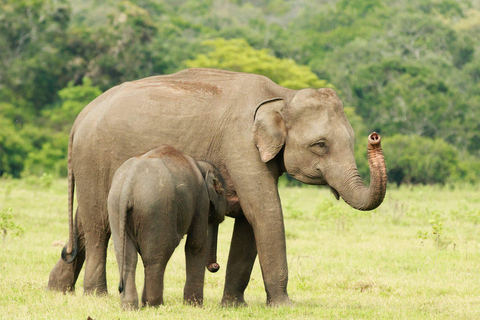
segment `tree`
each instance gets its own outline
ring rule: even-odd
[[[289,88],[296,89],[311,87],[317,88],[324,87],[332,87],[324,80],[319,79],[308,67],[297,65],[292,59],[280,59],[270,54],[267,49],[257,50],[253,48],[243,39],[232,39],[230,40],[220,39],[204,41],[204,45],[214,49],[206,54],[199,54],[195,59],[185,61],[185,65],[189,67],[197,67],[214,68],[258,74],[266,76],[278,84]]]
[[[70,8],[66,0],[53,1],[49,0],[4,0],[0,12],[0,63],[0,88],[4,86],[10,89],[14,94],[24,98],[34,107],[34,111],[38,112],[47,104],[53,102],[56,93],[66,81],[63,77],[66,60],[64,46],[66,42],[66,32],[70,15]]]
[[[74,86],[72,81],[66,88],[59,91],[60,103],[51,106],[43,111],[43,119],[45,126],[41,128],[28,126],[22,130],[24,135],[29,137],[29,141],[36,141],[34,149],[29,152],[24,162],[25,170],[28,174],[40,175],[44,173],[51,173],[62,176],[66,176],[67,172],[67,155],[69,132],[77,116],[85,106],[103,92],[97,87],[92,85],[92,81],[88,78],[84,78],[82,85]]]
[[[151,44],[157,33],[157,27],[153,22],[149,12],[130,1],[122,1],[116,6],[114,11],[109,13],[107,21],[88,26],[85,22],[73,26],[69,31],[69,36],[66,48],[72,57],[71,62],[68,66],[68,72],[75,84],[80,84],[84,77],[89,77],[94,84],[105,90],[121,83],[152,75],[153,71],[152,53]],[[93,11],[97,4],[93,2],[91,7]]]
[[[44,109],[43,116],[47,118],[50,126],[63,133],[68,133],[77,116],[87,104],[88,104],[101,94],[102,92],[98,86],[93,86],[91,78],[83,78],[83,83],[74,87],[73,82],[69,83],[67,87],[57,92],[60,99],[60,104],[53,105],[45,110]]]

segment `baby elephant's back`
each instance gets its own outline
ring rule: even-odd
[[[149,215],[153,215],[158,219],[169,219],[178,220],[176,222],[178,232],[184,234],[187,230],[191,220],[199,204],[206,195],[206,187],[201,173],[193,159],[189,158],[178,151],[170,147],[161,147],[153,150],[139,157],[135,158],[134,178],[135,182],[132,187],[133,195],[134,210],[133,214]]]
[[[141,171],[145,177],[145,179],[150,179],[166,186],[170,185],[177,190],[183,190],[186,188],[190,191],[189,194],[195,193],[195,190],[197,190],[204,185],[204,181],[200,171],[195,162],[191,157],[187,156],[170,146],[166,145],[162,145],[162,146],[152,150],[137,158],[140,166],[136,171]],[[179,191],[179,195],[183,194]]]

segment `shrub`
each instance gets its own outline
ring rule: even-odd
[[[68,138],[68,134],[64,133],[58,133],[51,136],[49,141],[43,144],[40,149],[30,152],[25,160],[25,173],[40,176],[45,173],[48,173],[64,177],[67,175],[67,160]]]
[[[30,142],[23,137],[9,120],[0,117],[0,176],[7,174],[17,178],[19,178],[24,166],[24,160],[31,148]]]
[[[433,139],[417,136],[396,135],[384,139],[383,147],[387,165],[387,173],[389,181],[394,182],[398,185],[403,183],[420,184],[431,184],[436,183],[445,184],[458,166],[458,151],[452,146],[440,139]]]
[[[13,217],[11,208],[7,208],[0,211],[0,231],[2,235],[3,241],[4,242],[8,234],[12,235],[14,237],[21,235],[24,231],[24,229],[23,228],[12,221],[12,217]]]

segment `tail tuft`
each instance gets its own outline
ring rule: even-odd
[[[62,250],[61,257],[65,262],[65,263],[69,264],[73,262],[76,258],[78,251],[78,247],[76,241],[74,241],[73,249],[71,253],[67,253],[67,248],[68,244],[65,245]]]
[[[119,285],[118,289],[120,294],[124,291],[124,283],[123,279],[121,279]]]

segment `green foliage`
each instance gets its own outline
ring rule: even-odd
[[[0,211],[0,230],[2,233],[3,243],[8,235],[10,235],[13,237],[16,237],[20,235],[24,232],[23,228],[12,221],[13,216],[12,213],[12,208],[8,208]]]
[[[370,174],[368,165],[367,152],[366,153],[367,148],[368,136],[371,132],[367,132],[364,122],[360,116],[356,114],[354,109],[351,107],[345,107],[344,110],[347,117],[355,133],[355,158],[358,170],[361,176],[365,183],[368,183],[370,179]]]
[[[57,93],[60,99],[60,103],[44,111],[43,115],[48,118],[51,125],[55,126],[58,131],[69,132],[71,127],[77,116],[83,108],[102,93],[102,92],[98,86],[93,86],[90,78],[84,78],[82,84],[75,86],[71,81],[66,88],[64,88]]]
[[[459,161],[457,166],[451,176],[450,182],[464,182],[472,184],[477,184],[480,180],[480,158],[471,155],[465,154],[459,157]]]
[[[352,219],[354,216],[354,211],[338,202],[334,202],[333,200],[324,200],[315,208],[315,215],[321,224],[328,228],[335,227],[338,232],[347,231],[351,227],[352,223]]]
[[[28,176],[23,180],[27,183],[26,184],[31,186],[38,187],[46,189],[50,189],[53,183],[53,178],[52,174],[44,173],[39,176],[33,175]]]
[[[347,0],[318,2],[313,0],[203,1],[141,0],[120,1],[76,0],[3,0],[0,5],[0,121],[4,133],[0,133],[0,173],[18,177],[23,173],[40,175],[44,172],[64,175],[67,134],[78,112],[101,92],[123,82],[157,74],[173,73],[188,66],[211,67],[263,74],[281,85],[296,89],[307,87],[335,87],[344,103],[346,113],[356,133],[355,157],[362,177],[369,179],[365,137],[375,130],[385,138],[398,134],[419,136],[442,140],[458,149],[457,168],[452,175],[438,174],[445,179],[475,183],[479,181],[480,137],[480,8],[474,0]],[[387,166],[396,161],[387,157]]]
[[[432,227],[432,233],[434,236],[436,246],[443,249],[447,247],[450,243],[450,242],[444,240],[443,237],[443,228],[444,224],[443,219],[440,214],[441,213],[435,212],[434,212],[431,217],[429,221]]]
[[[462,199],[455,208],[450,211],[450,215],[454,221],[458,222],[461,221],[465,221],[470,222],[476,225],[480,224],[480,209],[477,209],[469,207],[465,199]]]
[[[280,85],[294,89],[299,89],[309,87],[314,87],[316,88],[329,86],[326,81],[319,79],[307,66],[300,66],[290,59],[280,59],[270,54],[267,49],[258,50],[254,49],[243,39],[232,39],[230,40],[220,39],[204,41],[204,45],[212,47],[214,50],[207,53],[198,55],[194,60],[188,60],[184,63],[189,67],[194,67],[213,68],[252,73],[264,75]]]
[[[71,127],[77,116],[84,107],[102,93],[98,86],[92,86],[92,81],[88,78],[84,78],[82,84],[76,86],[71,83],[65,88],[59,91],[58,94],[60,101],[46,109],[42,112],[45,128],[25,127],[23,131],[25,135],[29,137],[29,140],[34,142],[35,148],[28,155],[24,161],[26,175],[34,175],[41,176],[47,173],[63,176],[67,176],[67,161],[68,139]]]
[[[23,170],[24,166],[24,160],[28,153],[32,148],[30,141],[26,140],[8,120],[1,117],[0,118],[0,176],[6,173],[18,178]]]
[[[25,175],[34,175],[41,176],[47,173],[65,177],[67,174],[67,160],[68,138],[68,134],[59,133],[52,137],[52,140],[43,144],[40,149],[30,152],[28,156],[25,160]]]
[[[354,81],[356,84],[353,88],[355,95],[359,97],[359,105],[357,110],[364,119],[369,119],[368,123],[373,130],[392,135],[396,133],[408,134],[413,133],[424,136],[431,137],[443,136],[447,141],[458,142],[458,132],[466,131],[463,127],[463,118],[467,107],[458,93],[428,68],[415,63],[403,63],[398,57],[383,61],[379,64],[370,64],[359,70]]]
[[[62,69],[65,64],[65,55],[66,31],[70,16],[70,8],[65,0],[54,1],[50,0],[6,0],[1,3],[0,18],[0,45],[2,49],[0,55],[0,83],[6,84],[13,92],[31,102],[34,111],[38,111],[46,104],[53,101],[56,93],[61,87],[64,74]]]
[[[384,145],[383,149],[387,163],[387,175],[389,180],[399,185],[403,183],[420,183],[424,184],[443,183],[447,182],[458,165],[458,152],[454,147],[439,139],[432,139],[415,136],[396,135],[384,139]]]
[[[431,213],[429,209],[427,212],[431,214],[428,220],[429,225],[430,224],[431,228],[430,232],[428,231],[423,231],[419,230],[417,233],[418,238],[423,240],[427,240],[431,237],[437,249],[446,249],[453,242],[447,238],[444,231],[445,219],[443,215],[438,211],[434,209]]]

